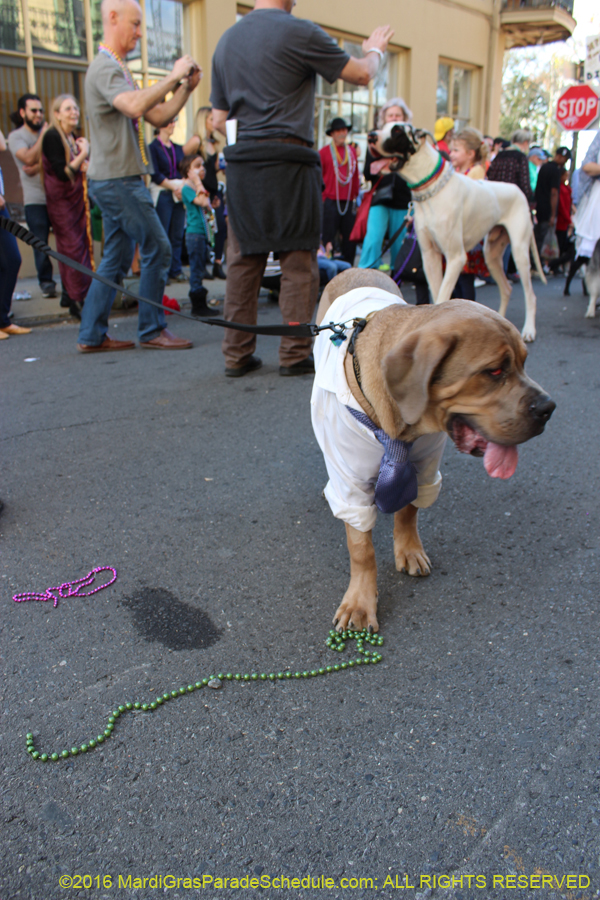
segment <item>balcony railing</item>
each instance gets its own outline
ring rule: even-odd
[[[23,52],[25,48],[22,22],[19,11],[14,4],[8,3],[0,7],[0,50],[18,51]]]
[[[64,13],[60,15],[54,11],[38,8],[34,5],[29,5],[29,14],[33,48],[35,52],[53,53],[78,58],[86,59],[85,23],[81,3],[75,2],[67,4]]]
[[[182,4],[173,0],[147,0],[146,7],[148,39],[148,53],[149,65],[152,66],[170,69],[177,58],[182,55],[183,34],[182,25]]]
[[[546,9],[559,8],[564,10],[571,15],[573,14],[574,0],[502,0],[502,11],[516,11],[524,9]]]

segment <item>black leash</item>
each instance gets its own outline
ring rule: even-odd
[[[39,251],[99,281],[109,287],[139,302],[144,302],[177,316],[188,320],[250,333],[269,336],[314,337],[324,330],[332,330],[337,334],[340,327],[332,323],[319,326],[308,323],[295,323],[286,325],[254,326],[228,321],[221,318],[193,316],[164,306],[160,303],[135,294],[124,287],[87,268],[87,267],[52,249],[30,231],[11,219],[0,216],[0,227],[9,232],[15,237]]]
[[[369,268],[373,269],[381,260],[385,254],[393,245],[405,226],[406,222],[406,217],[402,224],[393,235],[384,242],[382,251],[378,258],[375,261]],[[392,264],[391,269],[393,270],[395,260],[392,260]]]

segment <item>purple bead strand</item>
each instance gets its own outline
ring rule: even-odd
[[[71,582],[66,582],[58,586],[50,587],[43,593],[35,592],[26,592],[12,596],[15,602],[36,601],[46,602],[51,600],[56,608],[59,598],[65,599],[72,596],[85,597],[90,596],[111,585],[117,580],[117,570],[111,566],[100,566],[92,569],[86,576]],[[112,577],[109,581],[94,588],[88,592],[82,592],[83,588],[91,586],[94,582],[97,574],[103,571],[112,571]]]

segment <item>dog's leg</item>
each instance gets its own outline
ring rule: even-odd
[[[374,547],[372,541],[372,532],[361,532],[346,523],[347,543],[350,557],[351,575],[350,583],[342,601],[335,614],[333,622],[339,632],[349,628],[356,630],[367,628],[373,631],[378,631],[377,610],[377,571]]]
[[[412,576],[426,576],[430,574],[431,568],[430,560],[425,552],[417,528],[418,508],[410,504],[395,514],[394,519],[394,554],[397,571],[404,572]]]
[[[459,276],[467,260],[467,254],[462,247],[455,253],[449,252],[447,258],[446,265],[446,269],[439,292],[434,302],[437,304],[450,300]]]
[[[501,228],[492,230],[485,240],[484,245],[484,256],[487,267],[490,273],[498,285],[500,293],[501,299],[499,310],[500,315],[506,316],[507,309],[512,290],[512,286],[506,277],[503,265],[503,255],[505,250],[509,243],[508,234],[502,226]]]
[[[440,290],[443,278],[442,261],[442,257],[439,251],[430,238],[427,232],[423,232],[418,235],[419,244],[421,251],[424,270],[434,303],[435,302]]]
[[[595,313],[596,305],[598,298],[597,288],[594,284],[594,286],[590,288],[590,300],[585,316],[587,318],[595,318]]]
[[[534,342],[536,335],[536,298],[532,285],[529,252],[530,241],[526,238],[530,235],[525,236],[514,243],[511,238],[512,255],[520,277],[525,299],[525,322],[521,333],[525,342]]]

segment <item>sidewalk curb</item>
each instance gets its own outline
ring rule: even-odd
[[[20,315],[20,316],[15,315],[12,319],[13,322],[24,327],[35,327],[58,324],[79,324],[79,320],[68,313],[64,314],[32,316],[29,317]],[[110,317],[111,319],[137,316],[137,309],[131,310],[117,310],[111,311]]]

